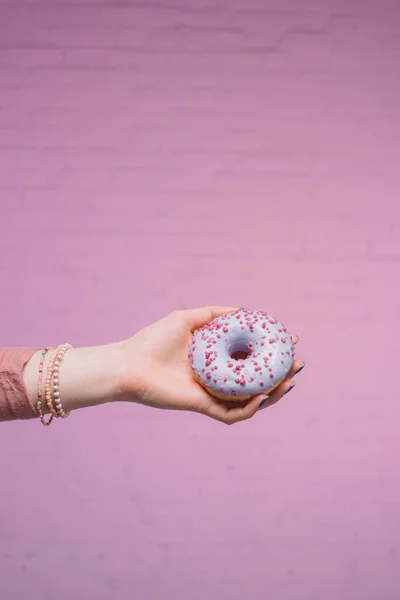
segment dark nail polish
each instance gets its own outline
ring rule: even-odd
[[[260,409],[265,405],[269,398],[267,395],[264,400],[260,403],[259,408]]]
[[[306,364],[304,361],[302,368],[301,366],[296,372],[295,375],[299,374],[304,368],[305,368]]]
[[[284,395],[288,394],[295,386],[296,385],[294,382]]]

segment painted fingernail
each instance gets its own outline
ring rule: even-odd
[[[306,364],[304,361],[303,364],[296,372],[295,375],[299,374],[304,368],[305,368]]]
[[[260,409],[265,405],[268,400],[269,396],[266,396],[262,402],[260,403],[259,408]]]
[[[296,384],[294,381],[291,386],[284,395],[288,394],[295,386]]]

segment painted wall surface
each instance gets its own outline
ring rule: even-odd
[[[263,308],[286,321],[301,337],[301,357],[308,361],[295,390],[285,400],[246,423],[230,428],[196,415],[165,413],[130,405],[113,405],[85,411],[46,431],[36,422],[3,424],[0,429],[0,600],[266,600],[398,600],[400,596],[400,407],[398,370],[400,285],[400,3],[396,0],[143,0],[10,0],[0,2],[0,293],[1,345],[94,344],[119,340],[173,309],[215,303]]]

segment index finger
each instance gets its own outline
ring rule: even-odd
[[[220,306],[209,306],[207,307],[185,310],[185,316],[190,329],[192,332],[205,324],[213,319],[228,313],[237,311],[238,309],[234,307]]]

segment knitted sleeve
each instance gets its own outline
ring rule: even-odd
[[[0,348],[0,421],[35,418],[38,415],[29,400],[25,384],[23,378],[23,367],[37,350],[36,348]]]

